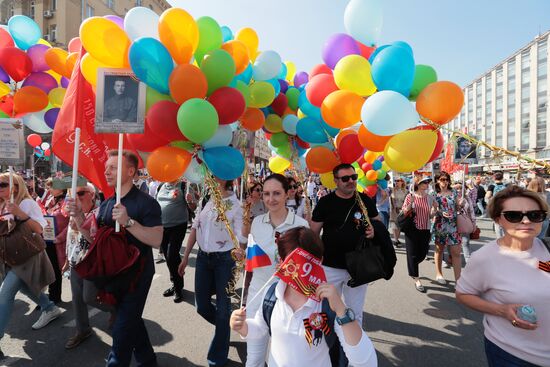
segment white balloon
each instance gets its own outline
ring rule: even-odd
[[[22,119],[24,124],[36,133],[40,134],[44,134],[51,133],[53,130],[45,123],[44,119],[45,111],[40,111],[38,112],[32,113],[25,115]]]
[[[261,53],[257,58],[254,63],[253,70],[253,75],[255,80],[260,81],[264,81],[272,79],[276,77],[279,73],[281,69],[282,61],[280,55],[274,51],[269,50]]]
[[[50,144],[47,142],[43,142],[40,146],[41,149],[45,151],[49,149],[50,148]]]
[[[291,114],[287,114],[284,118],[282,122],[283,130],[288,134],[292,135],[296,135],[296,129],[299,119],[296,115]]]
[[[202,144],[204,148],[210,148],[222,146],[227,146],[231,143],[233,135],[233,131],[230,125],[220,125],[214,136]]]
[[[344,17],[344,22],[347,33],[360,42],[367,46],[372,46],[377,45],[381,35],[383,20],[383,0],[351,0],[346,7]]]
[[[143,7],[135,7],[130,9],[124,18],[124,29],[128,36],[133,41],[141,37],[150,37],[159,40],[158,27],[159,19],[159,15],[149,8]]]
[[[204,181],[204,177],[203,170],[204,168],[202,164],[199,164],[195,158],[193,158],[190,163],[184,174],[184,177],[188,182],[198,184],[203,182]]]

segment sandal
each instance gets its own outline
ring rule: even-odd
[[[419,282],[415,282],[415,286],[416,290],[422,293],[425,293],[426,291],[422,284]]]

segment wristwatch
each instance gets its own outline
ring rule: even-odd
[[[130,217],[124,227],[128,228],[132,227],[135,223],[135,221],[131,218]]]
[[[344,316],[340,317],[336,316],[336,318],[335,319],[338,324],[342,326],[342,325],[355,321],[355,314],[351,308],[346,308]]]

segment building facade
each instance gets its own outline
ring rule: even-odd
[[[548,60],[548,38],[550,30],[540,35],[531,42],[469,84],[463,90],[466,101],[458,117],[449,123],[450,128],[461,131],[496,146],[519,152],[528,157],[544,160],[550,160],[550,129],[548,129],[549,111],[547,107],[548,95],[548,78],[550,71]],[[479,165],[471,167],[486,170],[495,169],[494,165],[498,162],[505,170],[507,166],[516,167],[515,160],[508,157],[495,159],[489,150],[482,147],[479,152]]]
[[[11,16],[22,14],[34,19],[41,29],[45,39],[55,46],[65,48],[71,39],[78,36],[80,25],[84,19],[94,16],[102,16],[111,14],[123,17],[132,8],[136,6],[148,7],[158,14],[171,7],[165,0],[54,0],[0,0],[0,24],[6,24]]]

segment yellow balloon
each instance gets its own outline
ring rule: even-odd
[[[101,67],[108,67],[108,65],[101,62],[96,59],[88,53],[84,55],[81,61],[80,67],[82,73],[84,77],[92,86],[96,86],[97,82],[97,69]]]
[[[61,107],[63,102],[64,97],[65,97],[66,90],[67,89],[58,87],[51,90],[48,95],[49,100],[50,104],[54,107]]]
[[[11,90],[9,85],[2,83],[0,83],[0,97],[4,97],[5,95],[9,94]]]
[[[300,109],[298,109],[297,112],[297,117],[300,119],[307,117],[307,115]]]
[[[52,70],[49,70],[45,72],[55,78],[58,83],[59,84],[61,80],[62,76],[61,75],[57,73]]]
[[[131,42],[125,32],[115,23],[105,18],[99,17],[92,17],[85,20],[80,27],[80,38],[83,46],[94,58],[103,63],[116,68],[129,68],[128,52]]]
[[[41,38],[40,38],[38,42],[36,43],[38,44],[47,45],[45,46],[51,47],[51,44],[47,41]]]
[[[250,102],[249,107],[262,108],[269,106],[273,101],[275,97],[275,90],[273,86],[269,83],[264,81],[258,81],[250,85]]]
[[[291,61],[286,61],[285,64],[287,68],[287,72],[286,79],[288,82],[292,82],[294,77],[296,73],[296,68],[295,64]]]
[[[235,37],[235,39],[240,41],[245,44],[248,50],[250,59],[255,59],[259,45],[259,39],[257,34],[255,30],[251,28],[247,27],[248,28],[243,28],[238,31]]]
[[[269,159],[269,161],[268,165],[270,170],[275,173],[283,173],[286,169],[290,167],[290,162],[286,159],[282,157],[278,156],[274,156]]]
[[[264,125],[265,129],[267,130],[271,133],[276,133],[281,132],[283,131],[282,120],[278,115],[275,114],[271,114],[266,117]]]
[[[356,168],[356,172],[358,175],[358,179],[360,179],[365,176],[365,172],[360,168]]]
[[[359,55],[348,55],[341,59],[336,65],[334,69],[334,79],[337,86],[342,90],[347,90],[355,93],[361,96],[370,96],[376,91],[376,87],[372,79],[371,72],[371,66],[368,60]]]
[[[434,151],[438,138],[437,133],[432,130],[407,130],[392,137],[387,144],[384,153],[384,162],[393,170],[399,172],[412,172],[424,166]]]
[[[172,57],[178,64],[188,63],[191,59],[199,43],[199,29],[193,17],[183,9],[179,8],[171,8],[162,13],[160,18],[158,28],[160,41],[165,45]]]
[[[327,189],[331,190],[336,188],[336,185],[334,181],[334,177],[331,171],[326,173],[320,174],[320,178],[322,185],[326,187]]]

